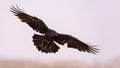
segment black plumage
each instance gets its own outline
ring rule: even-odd
[[[31,28],[37,32],[41,33],[43,35],[34,34],[33,36],[33,40],[34,44],[39,51],[47,53],[56,53],[60,47],[54,42],[58,42],[56,43],[63,45],[66,43],[67,43],[68,48],[74,48],[79,50],[80,51],[91,53],[95,53],[94,54],[98,53],[98,50],[100,50],[94,47],[96,46],[92,46],[85,43],[70,35],[57,33],[56,31],[51,29],[47,27],[45,23],[40,19],[34,16],[32,16],[26,13],[17,6],[15,7],[13,6],[9,9],[11,9],[10,11],[14,13],[14,15],[18,17],[22,22],[24,22],[30,26]]]

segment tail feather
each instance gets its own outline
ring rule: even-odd
[[[39,51],[47,53],[55,53],[59,50],[57,49],[60,49],[53,41],[48,39],[45,37],[40,35],[34,34],[33,39],[34,44]]]

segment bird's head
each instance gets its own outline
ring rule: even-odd
[[[50,29],[44,34],[49,37],[54,37],[58,35],[58,33],[54,30]]]

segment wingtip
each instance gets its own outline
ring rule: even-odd
[[[10,11],[14,13],[20,13],[18,12],[25,13],[24,10],[20,9],[16,3],[16,7],[12,5],[10,7]]]
[[[93,47],[92,47],[90,51],[91,53],[95,54],[99,53],[99,51],[100,49]]]

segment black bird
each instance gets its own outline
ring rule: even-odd
[[[33,35],[33,40],[34,44],[39,51],[47,53],[56,53],[60,47],[54,42],[58,42],[56,43],[63,45],[66,43],[67,43],[67,47],[70,48],[74,48],[79,50],[80,51],[91,53],[95,53],[94,54],[98,53],[98,50],[100,49],[94,48],[97,46],[91,46],[85,43],[70,35],[66,34],[62,34],[58,33],[54,30],[51,29],[47,27],[45,23],[40,19],[34,16],[32,16],[26,13],[17,6],[16,7],[12,6],[10,8],[11,10],[10,11],[14,13],[14,15],[18,17],[21,21],[26,23],[27,24],[34,30],[37,32],[41,33],[40,35],[36,34]]]

